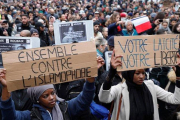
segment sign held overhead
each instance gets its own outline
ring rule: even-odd
[[[118,67],[117,70],[120,71],[132,70],[144,68],[149,68],[167,66],[172,66],[177,64],[177,55],[179,47],[179,35],[174,34],[170,35],[161,35],[143,36],[123,37],[115,37],[115,56],[122,55],[124,56],[121,59],[122,63],[122,67]]]
[[[47,84],[53,84],[67,82],[84,78],[96,77],[97,75],[97,70],[96,51],[95,44],[92,42],[83,42],[81,43],[69,44],[58,46],[45,47],[41,48],[24,50],[14,51],[10,52],[2,53],[4,66],[7,70],[7,81],[8,91],[12,91],[20,89]]]

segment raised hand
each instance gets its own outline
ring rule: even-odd
[[[1,68],[0,71],[0,85],[1,83],[3,87],[7,87],[6,80],[6,69]]]
[[[121,60],[117,59],[119,58],[123,57],[121,56],[123,55],[115,56],[115,51],[114,49],[112,54],[110,63],[113,68],[116,69],[117,69],[118,66],[122,66],[122,64]]]
[[[98,69],[102,67],[105,63],[103,58],[102,57],[98,57],[97,60],[97,65]]]

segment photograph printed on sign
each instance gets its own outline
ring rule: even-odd
[[[4,52],[16,50],[29,49],[30,47],[30,40],[28,39],[7,39],[3,38],[1,39],[0,40],[0,67],[4,66],[3,65],[2,61],[2,57],[1,53]]]
[[[106,52],[105,53],[106,66],[106,71],[109,71],[110,67],[110,63],[112,54],[112,51],[108,51]]]
[[[87,41],[86,28],[86,24],[83,22],[78,22],[76,23],[72,23],[60,24],[59,28],[60,30],[59,29],[60,33],[60,37],[61,43],[73,43],[74,41],[79,42],[83,41]]]

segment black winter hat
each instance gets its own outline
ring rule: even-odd
[[[111,36],[108,40],[108,44],[109,46],[113,46],[114,48],[114,36]]]
[[[37,22],[36,24],[35,22],[35,28],[37,28],[44,27],[44,26],[41,22]]]

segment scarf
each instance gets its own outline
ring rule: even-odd
[[[130,115],[129,120],[153,120],[154,111],[153,102],[152,96],[149,90],[145,84],[144,82],[142,85],[138,85],[133,82],[133,78],[134,78],[135,71],[134,70],[132,71],[128,71],[122,72],[122,77],[126,79],[126,83],[128,87],[130,103]]]
[[[53,88],[54,90],[54,87],[51,83],[50,85],[46,85],[33,87],[27,89],[27,93],[32,101],[33,103],[38,104],[38,102],[37,102],[42,94],[42,93],[48,89],[49,89]],[[51,112],[53,119],[54,120],[63,120],[63,116],[58,104],[57,102],[56,104],[52,110],[52,114]],[[61,100],[60,98],[56,96],[57,101],[58,101],[62,102],[62,98]]]

